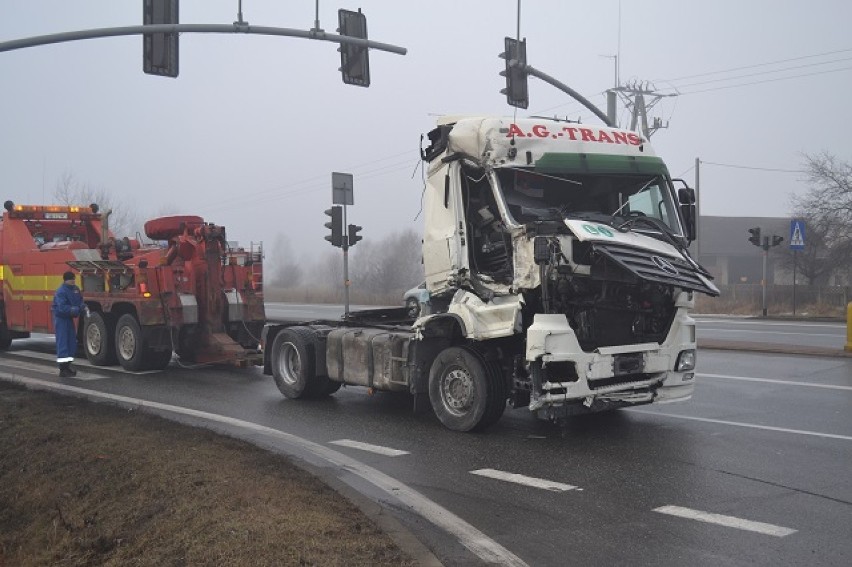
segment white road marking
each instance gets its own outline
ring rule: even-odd
[[[44,364],[21,361],[9,358],[3,358],[1,363],[5,366],[17,368],[24,370],[33,370],[41,373],[48,372]],[[108,379],[110,376],[86,372],[86,367],[82,366],[75,362],[73,366],[79,373],[74,377],[67,378],[68,380],[89,381]],[[58,368],[57,370],[57,380],[58,378]]]
[[[757,333],[763,335],[789,335],[815,337],[822,337],[841,338],[840,334],[817,333],[805,332],[795,332],[773,331],[769,331],[761,329],[732,329],[718,328],[698,327],[698,332],[699,334],[706,331],[710,331],[736,333]]]
[[[799,386],[852,391],[852,386],[848,386],[825,384],[811,383],[807,382],[760,378],[713,374],[697,373],[697,377],[704,377],[745,381],[770,383],[793,386]]]
[[[53,354],[34,351],[18,350],[20,351],[12,351],[19,356],[46,361],[55,361],[55,355]],[[119,366],[101,367],[112,372],[134,375],[142,375],[160,373],[160,370],[130,371]],[[92,365],[85,359],[78,359],[71,364],[79,371],[92,368]],[[90,376],[83,377],[79,375],[73,379],[82,380],[97,380],[107,378],[110,376]],[[4,363],[12,366],[16,365],[11,358],[3,358]],[[32,367],[44,371],[44,365],[38,365]],[[19,362],[17,365],[26,364]]]
[[[243,420],[178,406],[112,394],[0,372],[0,378],[32,388],[67,392],[94,400],[101,399],[120,404],[130,405],[142,409],[149,408],[202,419],[212,422],[253,431],[287,443],[338,469],[342,473],[340,477],[346,483],[345,475],[354,474],[383,492],[390,501],[396,500],[411,513],[417,514],[457,538],[458,542],[486,563],[514,567],[528,567],[524,561],[476,528],[451,512],[395,479],[346,455],[292,434]]]
[[[700,511],[682,507],[669,505],[660,507],[653,510],[653,511],[674,516],[715,524],[727,527],[755,532],[776,537],[784,537],[797,532],[797,530],[766,523],[747,520],[731,516]]]
[[[342,439],[338,440],[332,441],[328,443],[361,450],[387,456],[398,456],[410,454],[408,451],[394,449],[387,447],[370,444],[347,439]]]
[[[682,415],[649,411],[631,408],[625,408],[623,411],[663,417],[726,425],[732,426],[788,433],[834,439],[852,441],[852,436],[793,429],[770,426],[766,426],[746,423]]]
[[[557,492],[575,490],[582,490],[575,486],[538,478],[531,477],[515,473],[510,473],[492,469],[480,469],[469,472],[472,474],[495,479],[514,483]]]

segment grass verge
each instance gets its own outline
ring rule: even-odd
[[[85,566],[92,565],[119,566],[148,565],[167,566],[206,565],[229,566],[300,565],[407,566],[415,563],[357,507],[314,477],[283,458],[243,442],[142,413],[43,392],[33,392],[0,381],[0,567],[39,565]]]

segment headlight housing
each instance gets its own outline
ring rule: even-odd
[[[682,372],[694,370],[696,361],[696,352],[694,349],[690,349],[679,352],[675,367],[675,371]]]

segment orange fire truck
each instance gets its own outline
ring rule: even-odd
[[[109,211],[101,212],[97,206],[19,206],[7,200],[0,224],[0,282],[3,288],[0,303],[0,349],[7,349],[13,339],[29,337],[32,332],[54,334],[51,306],[53,295],[69,266],[78,272],[78,281],[89,312],[78,324],[78,341],[92,365],[109,365],[118,362],[127,370],[165,369],[176,352],[181,362],[200,363],[262,364],[262,356],[257,349],[265,319],[261,278],[262,249],[231,249],[225,237],[225,228],[191,215],[163,217],[145,222],[145,233],[154,243],[144,244],[137,239],[115,238],[108,227]]]

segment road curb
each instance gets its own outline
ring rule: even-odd
[[[699,350],[718,350],[737,351],[758,352],[778,354],[784,354],[829,357],[852,358],[852,352],[845,351],[841,348],[836,349],[819,347],[807,347],[788,345],[749,342],[745,341],[734,341],[698,339],[697,346]]]

